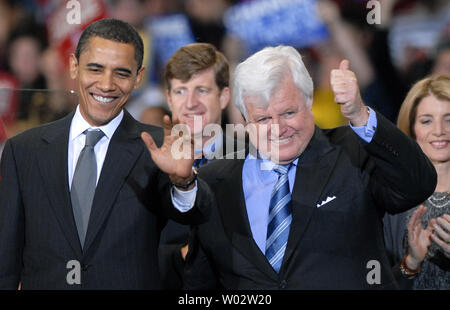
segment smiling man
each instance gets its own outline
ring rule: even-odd
[[[245,141],[234,142],[234,136],[229,136],[223,133],[221,126],[222,120],[222,112],[227,106],[230,100],[229,75],[229,66],[226,57],[212,45],[207,43],[193,43],[179,48],[171,57],[165,67],[166,98],[174,120],[179,120],[181,124],[186,124],[195,137],[195,153],[199,157],[194,163],[195,168],[199,168],[218,158],[222,158],[236,149],[243,150]],[[166,287],[171,289],[182,288],[180,276],[182,272],[182,264],[173,264],[182,260],[176,254],[180,251],[174,251],[187,243],[189,230],[188,226],[169,221],[161,235],[160,258],[160,264]],[[181,252],[185,255],[187,247],[183,247]],[[217,129],[211,131],[211,136],[208,127]]]
[[[225,147],[222,143],[222,133],[211,136],[203,132],[206,127],[213,124],[220,127],[222,119],[222,112],[227,106],[230,100],[229,75],[229,66],[226,57],[212,45],[207,43],[194,43],[179,48],[171,57],[165,67],[166,96],[169,107],[172,113],[172,117],[189,126],[190,130],[197,138],[196,150],[209,158],[222,157]],[[215,143],[214,152],[210,150]]]
[[[193,159],[174,160],[170,151],[174,138],[165,136],[161,128],[138,123],[124,108],[132,91],[139,86],[145,70],[142,66],[143,48],[142,41],[135,29],[127,23],[113,19],[103,19],[88,26],[81,36],[75,53],[70,58],[70,75],[78,84],[79,102],[76,110],[61,120],[29,130],[7,141],[1,161],[0,204],[0,289],[16,289],[20,282],[22,289],[157,289],[161,287],[157,256],[157,249],[161,228],[169,217],[184,224],[200,223],[206,219],[209,200],[207,187],[192,172]],[[189,198],[195,195],[206,203],[194,207]],[[171,122],[166,120],[166,132],[170,132]]]
[[[132,44],[117,42],[96,36],[90,38],[89,43],[83,46],[85,39],[79,44],[75,55],[71,55],[70,62],[70,74],[73,79],[77,79],[79,92],[81,98],[80,103],[80,112],[84,119],[93,126],[101,126],[106,124],[120,113],[123,107],[127,102],[132,91],[138,88],[142,79],[145,69],[137,61],[135,57],[135,48]]]
[[[381,115],[366,107],[361,100],[356,78],[346,59],[342,61],[339,68],[331,71],[331,85],[342,114],[349,121],[349,125],[330,130],[322,130],[314,126],[312,107],[313,84],[298,52],[291,46],[266,47],[238,65],[235,71],[233,85],[234,102],[246,120],[255,130],[250,136],[250,140],[257,150],[256,154],[249,153],[245,159],[219,160],[210,163],[201,170],[200,175],[210,186],[216,197],[210,220],[195,227],[193,237],[189,244],[184,280],[186,289],[379,289],[396,287],[383,242],[382,216],[384,212],[397,213],[412,207],[426,199],[433,192],[437,174],[418,146]],[[370,268],[375,261],[379,263],[378,269],[374,271]],[[380,275],[374,279],[372,275],[375,271]]]

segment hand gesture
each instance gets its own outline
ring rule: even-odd
[[[425,258],[430,244],[431,243],[430,236],[432,236],[433,230],[433,219],[429,222],[426,229],[423,228],[422,223],[422,217],[426,212],[427,208],[421,205],[417,210],[415,210],[407,226],[408,230],[408,235],[409,253],[406,259],[406,263],[408,267],[413,270],[417,269]]]
[[[194,150],[193,143],[188,127],[185,125],[181,125],[185,130],[183,136],[175,135],[171,135],[172,129],[178,122],[176,119],[173,124],[169,116],[165,115],[163,119],[164,135],[164,142],[160,148],[157,147],[152,137],[147,132],[142,132],[141,137],[147,147],[154,162],[163,172],[167,173],[173,182],[183,184],[188,180],[192,179],[193,175],[192,167],[194,162],[193,151]]]
[[[332,70],[330,76],[331,87],[335,97],[334,99],[336,103],[341,105],[341,112],[344,117],[350,121],[353,126],[364,126],[368,120],[368,115],[367,110],[362,101],[356,77],[354,73],[349,70],[349,61],[344,59],[340,64],[339,69]]]
[[[450,255],[450,216],[449,214],[445,214],[440,217],[436,218],[436,220],[432,223],[434,229],[436,233],[431,235],[432,240],[437,244],[438,244],[444,253],[448,258]]]

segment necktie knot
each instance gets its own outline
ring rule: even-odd
[[[280,175],[284,175],[287,174],[291,165],[292,164],[288,164],[286,165],[276,165],[273,167],[273,171]]]
[[[98,142],[104,135],[103,131],[98,129],[97,130],[93,130],[89,131],[89,130],[85,132],[86,136],[86,140],[85,145],[86,147],[91,146],[89,147],[94,147]]]
[[[196,168],[200,168],[202,166],[207,163],[208,160],[207,159],[203,154],[202,157],[194,160],[193,166]]]
[[[208,158],[206,157],[204,152],[202,152],[202,157],[194,160],[193,166],[198,169],[199,168],[204,165],[208,163]],[[215,151],[215,144],[214,142],[211,146],[210,150],[212,155]]]

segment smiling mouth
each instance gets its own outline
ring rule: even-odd
[[[95,100],[101,104],[106,104],[110,103],[118,98],[119,97],[106,97],[98,95],[91,93],[91,95],[94,99]]]
[[[190,114],[185,114],[183,115],[187,118],[192,118],[192,119],[196,117],[201,117],[205,114],[203,113],[194,113]]]
[[[278,144],[283,144],[289,142],[289,139],[290,141],[291,137],[286,137],[288,138],[280,139],[273,139],[269,140],[273,143]]]
[[[447,146],[449,143],[449,141],[434,141],[436,142],[431,142],[431,144],[434,148],[438,148],[438,149],[447,147]]]

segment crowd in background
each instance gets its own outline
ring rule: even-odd
[[[161,124],[162,116],[167,113],[167,106],[162,91],[163,87],[161,78],[165,62],[178,47],[195,41],[213,43],[229,60],[232,68],[252,52],[245,39],[230,31],[230,26],[225,25],[224,16],[237,6],[260,2],[277,2],[272,0],[238,1],[234,0],[112,0],[78,1],[82,19],[74,24],[68,24],[68,17],[72,10],[67,1],[55,0],[5,0],[0,3],[0,91],[3,98],[0,102],[0,142],[28,128],[57,119],[73,109],[77,102],[76,95],[66,91],[74,88],[68,74],[68,58],[83,28],[92,21],[106,17],[114,17],[127,21],[138,29],[144,40],[145,48],[144,62],[147,68],[146,80],[127,107],[135,118],[147,123]],[[317,16],[327,28],[327,35],[313,43],[301,42],[304,33],[298,32],[299,49],[314,80],[315,88],[313,110],[317,126],[324,128],[331,128],[345,123],[333,99],[329,81],[329,71],[337,66],[342,58],[347,58],[358,78],[365,103],[395,122],[400,104],[412,84],[430,73],[450,74],[450,2],[438,0],[385,0],[380,3],[380,23],[370,24],[367,17],[371,10],[366,1],[356,0],[319,0],[317,4]],[[238,123],[243,121],[233,105],[229,105],[223,123]],[[262,34],[269,29],[261,29]],[[21,89],[12,93],[11,89]]]
[[[228,57],[232,68],[252,52],[246,41],[230,31],[230,27],[225,25],[224,16],[236,6],[259,2],[277,2],[268,0],[112,0],[76,1],[80,6],[81,18],[78,24],[68,24],[68,17],[71,12],[70,1],[52,0],[5,0],[0,2],[0,92],[3,92],[0,107],[1,124],[0,141],[31,127],[57,119],[73,109],[77,102],[75,93],[63,92],[74,88],[68,74],[68,57],[83,28],[92,21],[106,17],[115,17],[128,22],[138,29],[144,40],[145,48],[144,62],[147,69],[146,80],[126,107],[135,118],[147,123],[161,124],[162,116],[168,112],[163,93],[162,69],[167,60],[178,47],[195,41],[212,43]],[[298,47],[313,78],[315,87],[313,110],[317,126],[324,128],[330,128],[346,123],[334,102],[329,80],[329,70],[337,67],[341,58],[347,58],[358,78],[364,102],[395,122],[400,104],[412,84],[430,73],[450,74],[450,2],[443,0],[380,0],[380,23],[369,24],[368,15],[373,7],[367,6],[367,1],[355,0],[319,0],[317,4],[317,17],[326,27],[327,35],[312,44],[305,42]],[[223,123],[238,123],[243,121],[233,105],[229,105]],[[298,36],[300,43],[303,34],[299,31]],[[14,93],[9,89],[21,89]],[[260,29],[264,33],[269,29]]]

